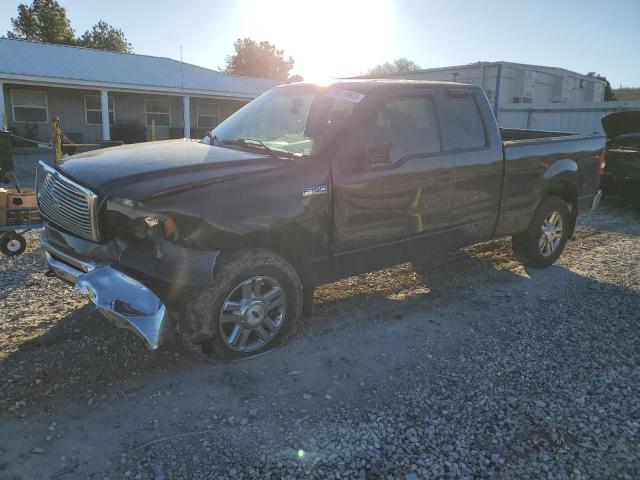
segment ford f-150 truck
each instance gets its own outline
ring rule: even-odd
[[[314,287],[345,277],[424,257],[510,234],[515,256],[526,266],[543,267],[554,264],[574,229],[577,214],[597,206],[605,142],[603,136],[520,130],[500,130],[485,94],[476,86],[446,82],[353,80],[321,85],[300,83],[277,87],[262,95],[219,124],[203,141],[173,140],[111,148],[70,156],[54,168],[41,163],[37,175],[37,201],[46,223],[42,241],[50,269],[88,295],[101,311],[120,325],[135,331],[152,350],[166,342],[176,327],[190,346],[220,357],[255,355],[288,337],[303,314],[311,311]]]

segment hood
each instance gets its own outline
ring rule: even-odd
[[[603,117],[601,121],[603,127],[606,134],[609,139],[613,139],[621,135],[633,133],[640,133],[640,111],[624,111],[609,114]]]
[[[212,146],[195,141],[182,139],[129,145],[87,152],[68,157],[57,167],[65,174],[99,194],[110,197],[118,197],[138,200],[220,180],[230,176],[253,173],[286,165],[288,160],[242,151]]]

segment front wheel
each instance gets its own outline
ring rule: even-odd
[[[526,266],[537,267],[547,267],[553,264],[559,257],[564,249],[569,236],[573,230],[573,224],[575,220],[572,216],[565,201],[558,197],[548,196],[542,200],[534,214],[529,228],[525,231],[512,236],[512,247],[514,255]]]
[[[278,345],[291,333],[301,317],[303,301],[303,289],[295,269],[283,258],[269,251],[257,249],[229,254],[216,268],[214,287],[192,291],[185,304],[183,337],[190,348],[198,353],[210,354],[220,358],[235,358],[255,355]]]

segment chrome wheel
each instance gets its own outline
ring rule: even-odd
[[[14,238],[11,238],[7,243],[6,247],[9,253],[15,253],[17,252],[21,249],[22,245],[20,241]]]
[[[286,299],[284,290],[276,279],[266,276],[255,276],[244,281],[234,288],[224,302],[219,318],[220,331],[224,341],[231,349],[241,352],[249,352],[257,350],[269,343],[276,335],[283,325],[286,311]]]
[[[547,257],[553,254],[556,250],[562,239],[563,229],[562,215],[556,211],[552,211],[547,216],[542,225],[538,245],[538,250],[543,256]]]
[[[16,256],[24,252],[26,247],[26,239],[21,235],[15,232],[8,232],[0,234],[0,253],[7,256]]]

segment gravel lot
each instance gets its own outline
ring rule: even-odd
[[[405,265],[328,285],[316,291],[316,316],[304,322],[298,335],[285,347],[249,360],[231,363],[209,363],[191,358],[177,346],[150,355],[129,332],[115,329],[78,295],[57,280],[44,276],[44,261],[35,235],[30,235],[29,251],[17,259],[0,259],[0,479],[109,478],[163,479],[238,478],[639,478],[640,466],[640,215],[612,205],[582,217],[575,237],[556,266],[546,270],[524,269],[511,258],[509,241],[501,240],[475,246],[426,264]]]

